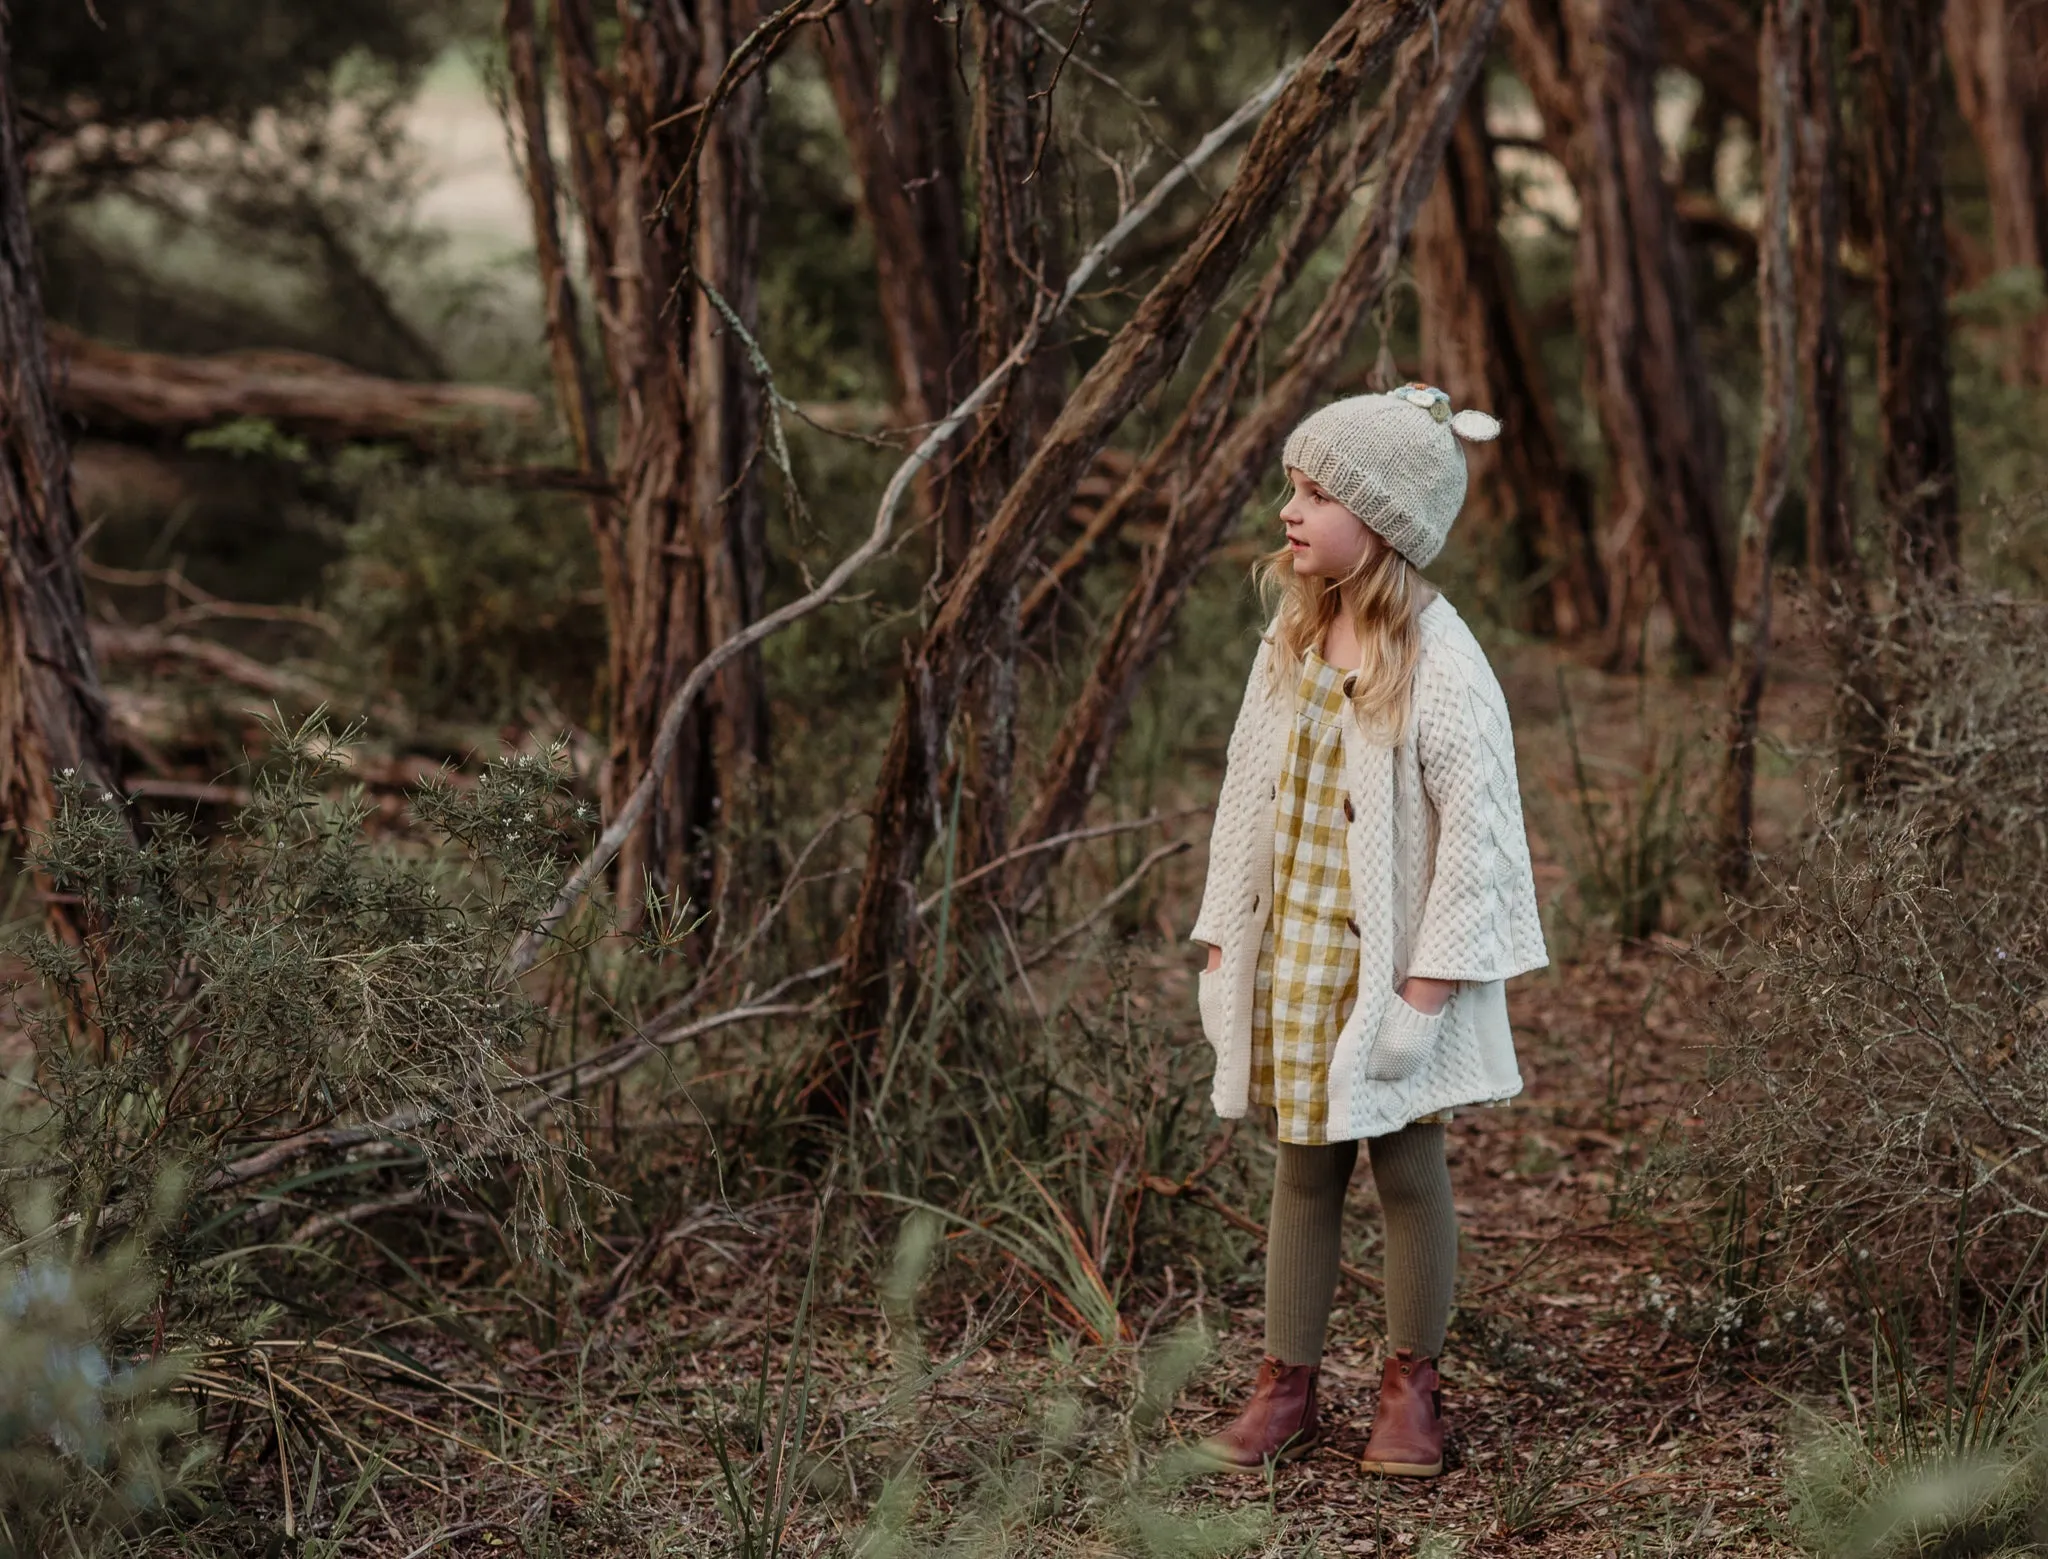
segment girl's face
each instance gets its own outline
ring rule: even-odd
[[[1317,483],[1292,467],[1286,471],[1294,489],[1280,516],[1285,528],[1296,575],[1345,579],[1375,556],[1386,544]]]

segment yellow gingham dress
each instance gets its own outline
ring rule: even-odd
[[[1357,998],[1359,963],[1347,864],[1343,722],[1350,717],[1346,690],[1350,677],[1311,650],[1304,656],[1290,738],[1276,798],[1273,902],[1261,946],[1254,993],[1251,1103],[1274,1107],[1280,1141],[1318,1145],[1326,1140],[1328,1065],[1340,1028]]]
[[[1328,1068],[1338,1036],[1358,997],[1359,947],[1349,883],[1343,722],[1350,718],[1348,693],[1351,675],[1326,663],[1312,648],[1304,656],[1288,748],[1275,800],[1273,901],[1261,945],[1254,990],[1250,1103],[1273,1108],[1278,1139],[1291,1144],[1323,1144],[1327,1141]],[[1449,1121],[1451,1111],[1421,1117],[1427,1121]]]

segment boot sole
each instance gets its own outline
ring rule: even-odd
[[[1441,1475],[1444,1466],[1441,1459],[1429,1464],[1368,1460],[1360,1462],[1361,1470],[1367,1473],[1399,1477],[1432,1478]]]
[[[1258,1473],[1268,1465],[1283,1465],[1305,1457],[1321,1445],[1321,1436],[1291,1442],[1271,1458],[1249,1463],[1231,1460],[1216,1453],[1197,1448],[1215,1471],[1237,1473]]]

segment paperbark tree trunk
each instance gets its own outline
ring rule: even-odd
[[[1797,388],[1797,316],[1791,204],[1797,188],[1799,106],[1807,95],[1800,78],[1805,68],[1806,0],[1766,0],[1759,42],[1761,207],[1758,224],[1759,439],[1750,491],[1738,524],[1735,615],[1728,697],[1728,733],[1719,790],[1719,880],[1725,893],[1745,891],[1754,872],[1753,832],[1756,747],[1760,709],[1769,662],[1772,606],[1771,553],[1789,483]]]
[[[1355,0],[1312,51],[1259,126],[1231,184],[1205,218],[1193,239],[1084,376],[950,581],[932,625],[910,652],[903,697],[871,808],[872,834],[859,900],[846,937],[839,999],[854,1042],[851,1066],[858,1071],[889,1007],[888,970],[900,966],[911,944],[917,879],[937,825],[944,744],[959,709],[960,695],[1016,591],[1022,572],[1104,442],[1139,400],[1173,369],[1317,145],[1427,9],[1417,0]]]
[[[1891,526],[1895,569],[1903,590],[1953,583],[1959,561],[1960,525],[1950,381],[1947,306],[1947,254],[1940,158],[1942,0],[1857,0],[1858,55],[1864,68],[1863,112],[1875,280],[1880,452],[1878,495]]]
[[[1443,7],[1433,33],[1419,34],[1404,47],[1385,101],[1393,134],[1374,199],[1337,275],[1280,360],[1265,391],[1248,411],[1201,442],[1202,458],[1189,484],[1176,490],[1168,520],[1102,639],[1090,679],[1068,711],[1020,836],[1036,844],[1077,826],[1126,726],[1132,699],[1166,639],[1194,578],[1233,530],[1255,488],[1270,477],[1286,435],[1329,388],[1359,324],[1382,298],[1437,174],[1462,105],[1474,88],[1503,0],[1452,0]],[[1058,857],[1043,849],[1018,859],[1006,875],[1006,897],[1018,904],[1034,893]]]
[[[735,47],[760,21],[757,0],[705,0],[620,10],[616,56],[602,69],[590,0],[563,0],[555,7],[572,182],[584,229],[587,272],[617,424],[608,457],[613,499],[595,518],[610,620],[608,752],[600,789],[609,816],[644,773],[664,706],[702,655],[760,613],[766,571],[764,520],[758,481],[762,389],[739,331],[754,332],[758,314],[760,76],[743,77],[714,103],[711,98]],[[717,829],[745,826],[767,756],[767,703],[757,654],[729,665],[692,713],[647,824],[622,848],[613,878],[622,921],[635,925],[647,892],[718,898],[730,858],[710,847]],[[550,276],[548,191],[533,187],[545,145],[544,118],[528,98],[527,159],[559,395],[577,404],[564,421],[590,420],[575,368],[574,316]]]
[[[1839,768],[1851,793],[1862,791],[1886,721],[1881,683],[1870,660],[1871,634],[1865,572],[1859,550],[1852,478],[1849,396],[1841,321],[1842,131],[1836,80],[1834,15],[1830,0],[1806,0],[1801,38],[1802,62],[1797,75],[1795,193],[1791,203],[1794,272],[1798,298],[1798,353],[1807,440],[1805,475],[1807,567],[1810,584],[1826,615],[1825,633],[1836,678],[1834,719]]]
[[[1958,103],[1971,128],[1984,166],[1990,207],[1993,267],[1998,270],[2027,268],[2039,271],[2048,261],[2048,7],[2039,0],[1948,0],[1945,33]],[[2021,328],[2003,368],[2014,382],[2048,384],[2048,318],[2035,317]]]
[[[1043,79],[1050,73],[1038,35],[1000,0],[982,0],[973,14],[980,64],[973,133],[978,210],[974,308],[975,380],[992,373],[1021,335],[1054,268],[1054,149],[1050,134],[1051,94]],[[1021,636],[1021,579],[991,604],[986,638],[963,695],[962,806],[956,865],[964,873],[997,858],[1007,849],[1016,754]],[[1023,471],[1038,440],[1058,415],[1062,383],[1060,356],[1043,350],[984,407],[950,480],[944,510],[948,525],[960,522],[941,559],[941,583],[966,562],[976,519],[994,514]]]
[[[1656,26],[1664,57],[1696,78],[1710,97],[1734,111],[1752,126],[1760,122],[1757,21],[1742,0],[1656,0]]]
[[[592,477],[603,477],[605,464],[597,447],[598,427],[597,395],[583,344],[579,306],[565,253],[560,224],[560,187],[550,141],[545,62],[548,52],[539,31],[533,0],[505,0],[502,19],[513,93],[513,119],[534,239],[557,408],[576,454],[579,470]],[[602,537],[606,511],[593,508],[593,524]]]
[[[1597,410],[1607,451],[1602,547],[1608,579],[1607,639],[1610,664],[1634,664],[1654,588],[1660,587],[1682,645],[1705,667],[1727,663],[1730,595],[1722,529],[1723,436],[1699,345],[1682,245],[1653,116],[1654,55],[1650,0],[1515,0],[1505,15],[1514,57],[1554,140],[1558,141],[1580,205],[1573,308],[1585,351],[1588,398]]]
[[[970,383],[961,148],[948,35],[929,0],[897,0],[886,59],[869,4],[849,4],[827,18],[819,41],[843,132],[861,192],[861,208],[875,247],[878,300],[897,384],[900,421],[914,429],[939,419]],[[928,513],[938,516],[938,557],[956,559],[965,556],[972,519],[965,486],[945,481],[965,439],[959,439],[920,475],[919,490]],[[894,92],[884,94],[886,65],[893,65]]]
[[[1593,525],[1591,483],[1570,460],[1516,286],[1513,263],[1500,234],[1501,198],[1481,83],[1471,91],[1444,156],[1442,171],[1415,227],[1414,268],[1420,298],[1422,378],[1449,391],[1455,404],[1489,410],[1503,423],[1503,437],[1495,443],[1465,446],[1472,487],[1460,531],[1482,536],[1510,560],[1504,584],[1511,590],[1534,578],[1542,581],[1529,599],[1528,626],[1539,632],[1570,640],[1598,629],[1605,616],[1605,583]]]
[[[70,460],[52,385],[13,83],[9,5],[0,0],[0,545],[0,635],[4,635],[4,657],[0,657],[0,823],[20,846],[56,813],[55,774],[74,771],[94,794],[120,794],[118,760],[88,635],[78,563],[80,528],[72,497]]]

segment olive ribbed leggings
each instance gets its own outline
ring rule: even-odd
[[[1412,1349],[1418,1357],[1437,1357],[1442,1347],[1455,1278],[1457,1234],[1442,1123],[1416,1123],[1367,1143],[1385,1223],[1385,1282],[1389,1347]],[[1338,1274],[1344,1195],[1358,1155],[1356,1141],[1317,1145],[1279,1144],[1269,1232],[1266,1287],[1266,1351],[1288,1365],[1315,1364],[1321,1357]]]

